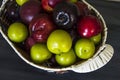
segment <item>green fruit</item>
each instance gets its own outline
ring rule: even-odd
[[[30,55],[32,60],[36,63],[42,63],[47,60],[51,58],[52,54],[49,50],[48,50],[46,45],[42,43],[37,43],[33,45],[30,51]]]
[[[96,44],[100,43],[101,39],[101,33],[99,33],[99,34],[90,38],[90,40],[91,40]]]
[[[70,2],[75,3],[79,0],[69,0]]]
[[[63,52],[67,52],[71,49],[72,45],[72,39],[70,35],[70,34],[63,30],[56,30],[52,32],[49,36],[47,42],[47,46],[49,50],[50,51],[55,54],[59,54]]]
[[[55,58],[58,64],[62,66],[69,66],[75,63],[76,59],[76,56],[72,48],[70,51],[64,53],[58,54],[56,54]]]
[[[94,41],[92,41],[88,39],[80,39],[76,42],[75,47],[75,51],[77,56],[82,59],[87,59],[91,57],[92,57],[95,52],[95,46],[93,42]]]
[[[21,6],[28,1],[30,0],[16,0],[16,3]]]
[[[11,24],[8,29],[8,36],[11,41],[19,43],[19,42],[23,42],[27,37],[28,36],[28,32],[27,27],[23,24],[18,22],[14,22],[16,23]]]

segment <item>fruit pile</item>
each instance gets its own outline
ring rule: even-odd
[[[94,55],[97,50],[98,46],[100,46],[101,42],[101,38],[103,29],[103,26],[101,21],[94,13],[94,11],[90,10],[89,10],[87,5],[81,1],[75,0],[18,0],[14,0],[9,3],[7,11],[8,14],[11,19],[11,23],[7,30],[8,36],[9,39],[16,44],[21,44],[23,49],[25,50],[28,55],[29,53],[30,58],[34,63],[43,65],[44,64],[50,64],[46,66],[53,67],[57,67],[55,66],[64,67],[69,66],[81,60],[85,60],[90,58]]]

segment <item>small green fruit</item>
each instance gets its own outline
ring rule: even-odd
[[[79,0],[67,0],[73,3],[75,3]]]
[[[47,60],[51,58],[52,54],[49,50],[48,50],[46,45],[42,43],[36,43],[36,44],[32,46],[30,53],[31,59],[36,63],[42,63]]]
[[[19,42],[23,42],[27,37],[28,36],[28,32],[27,27],[23,24],[18,22],[14,22],[16,23],[11,24],[8,29],[8,36],[11,41],[19,43]]]
[[[77,56],[82,59],[87,59],[91,57],[92,57],[95,52],[95,46],[93,42],[94,41],[92,41],[88,39],[80,39],[76,42],[75,47],[75,51]]]
[[[76,56],[72,48],[70,51],[64,53],[58,54],[55,56],[55,58],[58,64],[62,66],[69,66],[75,63],[76,59]]]
[[[30,0],[16,0],[16,3],[21,6],[28,1]]]
[[[90,38],[90,40],[91,40],[96,44],[100,43],[101,39],[101,33],[99,33],[99,34]]]
[[[49,50],[50,51],[55,54],[59,54],[63,52],[67,52],[71,49],[72,45],[72,39],[69,33],[68,33],[64,30],[56,30],[52,32],[48,38],[47,42],[47,46]]]

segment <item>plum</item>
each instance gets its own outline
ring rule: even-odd
[[[46,14],[40,14],[34,18],[33,19],[30,24],[29,27],[30,33],[36,42],[46,42],[47,39],[49,35],[55,28],[55,26],[52,21],[50,17]]]
[[[77,18],[80,14],[80,13],[77,6],[74,4],[70,2],[65,1],[63,2],[62,2],[55,6],[53,13],[53,19],[56,24],[59,28],[65,29],[69,29],[70,28],[76,23],[77,23]]]
[[[29,24],[33,18],[41,12],[41,6],[40,1],[35,0],[31,0],[27,2],[20,7],[20,16],[23,22],[27,24]]]

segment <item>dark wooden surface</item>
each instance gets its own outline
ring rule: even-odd
[[[90,73],[80,74],[70,71],[68,73],[62,74],[49,73],[45,71],[34,68],[27,64],[20,58],[19,57],[13,50],[9,45],[3,38],[1,34],[0,35],[0,80],[120,80],[120,3],[116,2],[108,2],[105,0],[86,0],[90,3],[102,14],[106,22],[108,29],[108,34],[107,43],[110,44],[114,47],[115,53],[114,51],[114,55],[110,62],[106,65],[98,70]],[[1,1],[3,0],[0,0]]]

